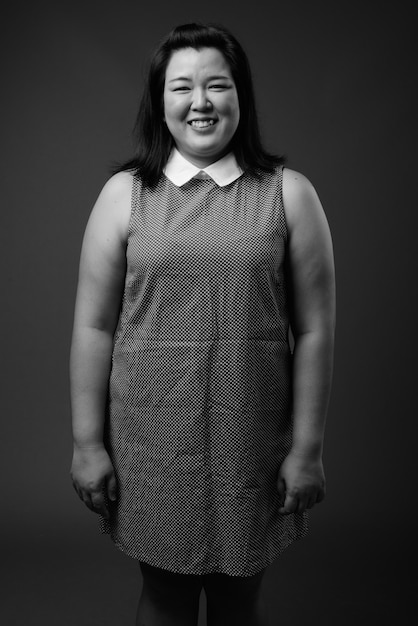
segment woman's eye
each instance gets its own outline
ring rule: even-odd
[[[186,86],[179,86],[174,89],[174,91],[186,91],[190,88]]]
[[[224,84],[214,84],[209,86],[211,87],[209,88],[217,90],[226,89],[228,88],[228,85]]]

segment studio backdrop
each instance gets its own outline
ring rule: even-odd
[[[228,3],[214,1],[204,8],[186,0],[161,5],[127,1],[20,2],[9,6],[3,19],[2,64],[2,307],[2,537],[8,546],[28,541],[32,546],[48,537],[96,537],[96,518],[82,506],[72,489],[69,473],[72,448],[69,402],[68,360],[81,240],[88,216],[113,164],[131,155],[131,136],[148,58],[157,41],[175,25],[190,21],[217,22],[226,25],[242,43],[251,61],[262,133],[267,149],[287,156],[287,166],[305,174],[315,186],[329,220],[335,248],[338,315],[334,382],[326,432],[324,460],[327,479],[327,499],[312,511],[313,532],[333,533],[356,546],[366,536],[373,537],[390,553],[397,553],[399,541],[412,529],[416,467],[416,263],[412,253],[416,235],[415,148],[413,141],[417,104],[414,100],[413,21],[409,3],[339,2]]]

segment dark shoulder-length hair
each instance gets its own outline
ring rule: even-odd
[[[132,170],[139,175],[146,186],[152,187],[156,185],[166,164],[174,144],[173,139],[164,121],[164,103],[163,99],[166,69],[173,52],[185,48],[200,49],[206,47],[216,48],[222,53],[229,65],[236,86],[240,110],[240,120],[230,146],[241,169],[256,172],[260,170],[271,171],[279,164],[285,161],[285,157],[269,154],[262,145],[257,117],[252,77],[248,59],[242,47],[233,35],[223,26],[210,24],[190,23],[176,27],[163,39],[151,58],[148,74],[134,128],[134,156],[128,161],[113,168],[113,173],[121,171]]]

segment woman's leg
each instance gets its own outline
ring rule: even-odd
[[[207,603],[207,626],[267,626],[266,609],[262,601],[261,586],[264,570],[255,575],[248,577],[237,577],[224,574],[211,574],[204,576],[203,584],[205,591]]]
[[[143,578],[143,587],[137,610],[136,626],[198,626],[199,600],[203,582],[202,577],[196,575],[177,574],[140,562],[140,566]]]

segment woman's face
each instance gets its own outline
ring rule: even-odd
[[[191,48],[184,48],[173,53],[167,65],[164,90],[164,111],[165,121],[179,152],[188,160],[198,167],[205,167],[222,157],[226,152],[239,123],[240,112],[237,91],[229,66],[221,52],[215,48],[202,48],[198,50]]]

